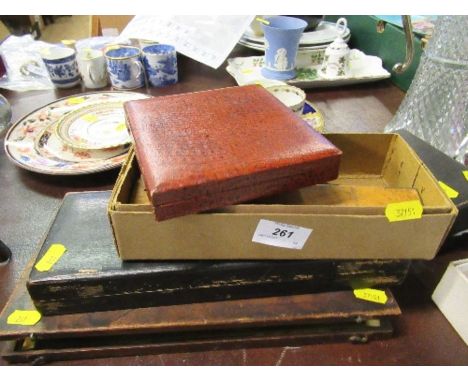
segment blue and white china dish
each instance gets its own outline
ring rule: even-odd
[[[262,25],[265,37],[265,66],[262,70],[262,75],[267,78],[271,79],[284,80],[295,78],[296,74],[295,69],[296,57],[300,38],[307,24],[304,20],[292,17],[282,16],[267,17],[268,25]]]
[[[147,75],[148,80],[151,85],[155,87],[162,87],[177,83],[178,79],[177,59],[175,47],[171,45],[159,44],[150,45],[143,48],[143,61]]]
[[[118,46],[113,48],[109,48],[105,53],[107,64],[107,69],[112,86],[117,89],[135,89],[145,86],[145,75],[143,66],[141,60],[141,51],[139,48],[130,46]]]
[[[47,48],[41,51],[41,56],[50,76],[51,80],[57,88],[69,88],[79,84],[81,80],[76,58],[76,54],[73,49],[64,47],[50,47],[52,48]]]

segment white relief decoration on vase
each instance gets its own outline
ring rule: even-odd
[[[284,48],[279,48],[276,53],[275,58],[275,68],[278,70],[286,70],[288,69],[288,65],[287,50]]]

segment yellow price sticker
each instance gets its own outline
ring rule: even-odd
[[[92,114],[87,114],[83,116],[80,118],[86,121],[86,122],[91,123],[95,122],[99,119],[98,118],[96,115]]]
[[[32,326],[39,322],[41,318],[41,314],[35,310],[16,310],[8,316],[7,320],[7,324],[12,325]]]
[[[364,288],[362,289],[355,289],[353,292],[356,298],[381,304],[385,304],[388,300],[388,298],[385,292],[385,291],[369,288]]]
[[[462,172],[465,178],[465,180],[467,180],[468,182],[468,170],[466,170]]]
[[[249,74],[253,73],[253,69],[247,68],[246,69],[242,69],[241,72],[244,74]]]
[[[389,203],[386,207],[385,211],[385,215],[390,222],[395,222],[408,220],[421,219],[423,211],[423,206],[419,200],[413,200],[411,201],[402,202],[396,203]]]
[[[270,23],[269,21],[260,17],[257,17],[255,20],[266,25],[269,25]]]
[[[75,105],[80,104],[86,101],[84,97],[73,97],[69,99],[67,103],[71,105]]]
[[[438,183],[448,197],[452,199],[457,198],[459,194],[459,192],[448,185],[441,181],[438,182]]]
[[[125,130],[126,128],[126,124],[125,122],[121,122],[123,123],[119,123],[116,127],[115,130],[119,132]]]
[[[64,245],[55,243],[57,244],[52,244],[44,255],[35,266],[36,269],[41,272],[45,272],[50,270],[62,256],[66,252],[66,248]]]

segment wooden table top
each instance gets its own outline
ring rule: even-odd
[[[311,345],[291,348],[285,347],[257,348],[124,357],[62,362],[55,364],[97,365],[277,365],[468,365],[468,348],[429,298],[450,260],[466,257],[468,251],[458,244],[444,250],[431,262],[415,262],[413,269],[404,283],[393,290],[403,312],[395,321],[395,334],[392,338],[360,345],[341,343]],[[111,190],[119,170],[114,170],[97,174],[72,177],[42,175],[26,171],[16,166],[6,158],[3,143],[6,131],[0,134],[0,239],[9,246],[13,254],[11,261],[5,266],[0,267],[0,310],[4,307],[27,262],[34,256],[58,205],[65,194],[72,191]],[[404,96],[403,92],[393,85],[388,79],[380,82],[333,88],[307,90],[307,99],[323,113],[326,132],[381,132],[392,117]],[[210,89],[236,85],[235,81],[225,70],[226,64],[215,70],[185,57],[179,57],[179,83],[163,89],[148,88],[139,90],[155,96]],[[58,98],[87,91],[83,88],[77,87],[73,89],[49,91],[15,92],[0,90],[13,106],[13,122],[28,113]],[[230,56],[249,56],[259,54],[239,45]],[[0,359],[0,365],[6,363]]]

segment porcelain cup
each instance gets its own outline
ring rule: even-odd
[[[262,25],[265,37],[265,64],[261,72],[264,77],[272,79],[283,80],[291,79],[296,77],[295,67],[296,57],[300,39],[304,30],[307,26],[307,22],[298,18],[283,16],[275,16],[266,18],[268,25],[264,24]]]
[[[76,58],[76,53],[73,49],[65,47],[60,47],[56,47],[46,48],[41,51],[40,54],[50,76],[51,80],[57,88],[69,88],[75,86],[80,83],[81,80]]]
[[[289,85],[275,85],[266,87],[267,90],[272,94],[293,112],[299,116],[303,115],[303,111],[306,98],[306,95],[302,89]]]
[[[177,59],[175,47],[171,45],[161,44],[153,44],[155,45],[150,45],[143,48],[143,60],[149,83],[155,87],[162,87],[177,83],[178,79]]]
[[[112,86],[117,89],[126,90],[139,88],[145,86],[145,75],[143,66],[141,60],[141,51],[139,48],[131,46],[115,46],[107,49],[105,54],[107,65],[107,69]]]
[[[107,86],[108,82],[106,66],[106,60],[103,54],[100,50],[92,49],[84,49],[78,53],[77,59],[79,68],[85,87],[92,89],[102,88]]]
[[[138,44],[141,50],[142,49],[143,51],[143,47],[144,48],[151,45],[155,45],[159,44],[158,42],[154,40],[142,39],[138,39]]]

